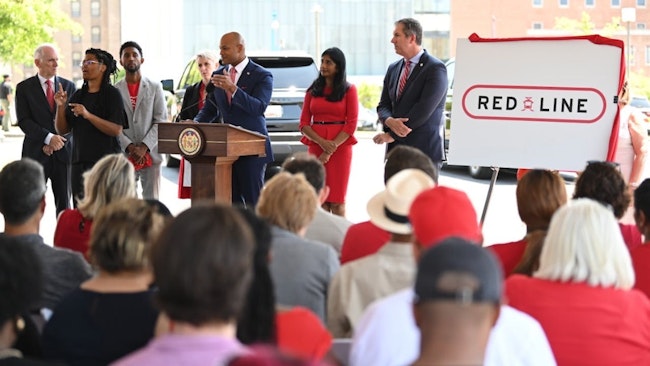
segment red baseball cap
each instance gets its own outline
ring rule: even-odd
[[[424,247],[430,247],[437,244],[443,240],[452,237],[459,237],[479,244],[483,243],[481,229],[478,223],[476,211],[468,197],[464,192],[444,186],[438,186],[424,191],[417,196],[411,205],[408,216],[413,228],[413,233],[418,242]]]

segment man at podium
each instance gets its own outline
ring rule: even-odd
[[[232,169],[232,203],[237,204],[241,203],[248,207],[255,207],[263,184],[265,167],[268,162],[273,161],[273,157],[265,119],[264,112],[270,101],[272,93],[273,78],[271,73],[248,58],[245,53],[245,42],[242,36],[236,32],[231,32],[223,35],[220,41],[220,54],[223,66],[218,69],[212,74],[211,83],[205,90],[210,93],[206,98],[206,102],[194,121],[208,123],[227,123],[266,135],[266,157],[250,156],[242,156],[234,162]]]

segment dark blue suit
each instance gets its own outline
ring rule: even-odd
[[[444,159],[444,138],[443,117],[447,88],[447,74],[445,65],[438,59],[431,56],[425,50],[418,63],[412,65],[413,69],[399,98],[396,95],[401,71],[404,65],[404,60],[397,61],[389,66],[384,80],[381,98],[377,108],[379,119],[383,122],[389,117],[410,119],[405,125],[413,130],[405,137],[399,137],[384,125],[384,131],[389,133],[396,140],[388,145],[388,151],[398,145],[402,144],[417,148],[431,158],[434,163],[441,164]]]
[[[46,136],[50,133],[57,134],[54,125],[55,111],[51,111],[38,76],[33,76],[19,83],[16,88],[16,110],[19,126],[25,134],[22,152],[22,156],[31,158],[43,164],[46,182],[50,178],[55,201],[57,214],[63,210],[70,207],[71,190],[70,185],[70,159],[72,147],[71,135],[65,136],[68,140],[62,149],[54,152],[51,156],[47,156],[42,150]],[[59,88],[59,82],[70,97],[76,89],[72,81],[59,77],[55,77],[53,88],[55,93]]]
[[[204,122],[217,123],[222,122],[238,126],[267,136],[265,157],[249,156],[240,157],[233,165],[232,190],[232,204],[243,203],[250,208],[256,206],[264,180],[264,174],[266,163],[273,161],[273,156],[265,120],[264,113],[270,101],[273,88],[273,78],[271,73],[259,65],[249,60],[236,83],[238,88],[229,104],[224,89],[216,88],[206,98],[205,104],[194,120],[198,122]],[[220,67],[216,72],[223,73],[224,67]]]

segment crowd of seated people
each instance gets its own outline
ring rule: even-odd
[[[422,159],[416,150],[399,147],[389,153],[385,167],[385,189],[368,203],[369,223],[350,226],[339,255],[336,242],[319,242],[306,236],[326,192],[320,162],[298,155],[264,185],[255,211],[214,203],[197,204],[172,218],[161,202],[146,202],[129,193],[102,203],[92,215],[86,262],[81,253],[47,245],[37,231],[46,205],[42,166],[28,158],[8,164],[0,172],[0,210],[6,222],[0,240],[0,365],[253,365],[514,365],[650,365],[650,248],[645,240],[650,233],[650,179],[634,189],[634,226],[625,226],[617,221],[631,203],[630,191],[616,166],[606,162],[590,162],[578,178],[573,198],[567,202],[566,184],[556,172],[532,168],[517,182],[517,207],[528,232],[521,241],[504,244],[484,243],[475,209],[464,191],[437,184],[437,171],[428,158]],[[130,165],[123,166],[117,154],[110,169],[130,192],[133,175]]]

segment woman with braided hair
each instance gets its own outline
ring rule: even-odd
[[[54,97],[57,107],[55,121],[56,130],[60,134],[72,133],[73,141],[71,165],[71,185],[75,208],[78,202],[83,196],[83,173],[93,167],[96,162],[106,155],[121,152],[118,136],[126,126],[126,118],[120,93],[110,82],[110,76],[117,72],[117,63],[111,54],[101,49],[90,48],[86,50],[84,59],[80,64],[84,81],[83,86],[72,95],[69,102],[67,94],[63,88],[59,88]]]

